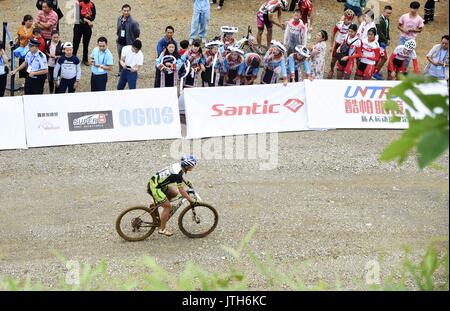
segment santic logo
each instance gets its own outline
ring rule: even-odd
[[[222,104],[216,104],[212,106],[213,113],[211,117],[234,116],[262,115],[275,114],[280,113],[279,106],[287,108],[290,112],[296,113],[302,108],[304,104],[300,99],[294,98],[286,101],[283,105],[279,104],[270,104],[268,100],[264,100],[263,104],[259,104],[255,102],[250,105],[231,106],[227,106]]]
[[[110,129],[114,128],[113,123],[112,111],[96,111],[94,112],[82,112],[68,113],[69,129],[71,131],[94,130],[106,129]]]
[[[289,99],[289,100],[285,102],[283,106],[295,113],[297,113],[304,105],[303,101],[302,101],[298,99]]]

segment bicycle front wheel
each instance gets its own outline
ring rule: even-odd
[[[178,220],[179,227],[182,233],[191,238],[201,238],[205,237],[211,233],[216,228],[218,221],[218,214],[214,207],[208,204],[204,203],[197,203],[194,207],[190,206],[186,207],[181,213]]]
[[[135,207],[131,207],[122,212],[119,216],[116,221],[116,230],[121,237],[125,240],[130,242],[141,241],[145,239],[151,235],[159,224],[159,220],[155,212],[149,208],[142,206],[137,206]]]

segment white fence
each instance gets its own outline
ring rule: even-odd
[[[402,123],[392,123],[383,108],[388,90],[399,82],[393,81],[351,81],[317,80],[288,84],[285,88],[282,84],[208,88],[185,89],[183,95],[179,100],[176,88],[140,89],[136,90],[12,97],[0,98],[0,149],[7,149],[88,143],[180,138],[182,136],[179,115],[179,101],[186,114],[187,138],[197,138],[269,132],[301,131],[313,129],[353,128],[366,129],[407,129],[406,105],[399,100],[399,104],[403,111]],[[448,94],[446,84],[421,87],[424,92]],[[419,117],[431,113],[420,102],[411,96],[419,110],[412,115]]]

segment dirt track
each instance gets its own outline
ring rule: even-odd
[[[174,161],[169,155],[170,141],[157,141],[85,145],[0,152],[0,275],[29,276],[34,280],[53,286],[65,268],[50,251],[57,250],[68,258],[93,263],[100,259],[108,259],[113,274],[138,273],[142,269],[133,263],[145,255],[155,256],[160,264],[172,271],[179,271],[188,260],[210,269],[224,269],[232,258],[222,250],[221,245],[236,246],[253,224],[257,224],[257,231],[250,245],[259,254],[273,254],[276,262],[291,265],[309,261],[300,277],[309,285],[322,279],[332,284],[338,274],[345,289],[355,289],[357,282],[363,282],[365,264],[383,254],[382,278],[401,263],[402,245],[410,245],[416,252],[422,252],[434,237],[448,237],[449,220],[448,207],[448,154],[439,161],[446,171],[430,170],[418,171],[412,159],[399,169],[394,164],[380,164],[377,159],[384,146],[402,132],[398,131],[340,131],[310,132],[279,134],[279,166],[273,171],[260,171],[258,160],[217,161],[213,160],[203,161],[191,178],[204,199],[217,207],[221,218],[217,230],[208,238],[200,240],[186,239],[179,231],[170,239],[155,235],[141,243],[126,243],[119,238],[114,229],[115,218],[125,207],[148,202],[145,186],[147,178],[158,169]],[[148,13],[149,20],[145,23],[143,10],[133,10],[146,29],[145,36],[153,46],[167,23],[174,23],[186,35],[192,10],[187,1],[167,0],[178,5],[172,9],[178,16],[170,16],[162,6]],[[214,12],[211,27],[219,27],[224,19],[242,28],[254,23],[254,11],[260,1],[248,1],[244,4],[229,0],[221,13]],[[251,273],[255,268],[250,265],[243,267],[250,277],[250,286],[255,289],[267,289],[259,276]],[[324,10],[322,14],[322,26],[332,13],[340,12],[339,6],[322,1]],[[120,1],[97,1],[98,10],[106,11],[106,5],[120,7]],[[153,73],[149,64],[142,78],[149,86]],[[11,12],[10,1],[2,0],[0,6]],[[144,1],[129,1],[134,8],[143,5]],[[157,17],[165,23],[159,25],[151,21]],[[22,14],[15,14],[17,23]],[[232,13],[231,3],[237,4]],[[433,31],[435,38],[441,31]]]
[[[161,141],[86,145],[2,152],[0,160],[1,217],[0,234],[0,274],[19,277],[28,274],[35,280],[55,285],[57,273],[65,271],[65,267],[51,254],[51,250],[58,250],[68,258],[93,263],[102,258],[110,260],[112,273],[137,273],[142,268],[130,266],[132,262],[146,255],[155,256],[164,267],[178,271],[185,261],[192,261],[208,268],[217,267],[223,270],[231,258],[221,249],[221,245],[236,246],[253,224],[257,224],[257,232],[250,245],[259,254],[273,254],[277,263],[284,262],[291,265],[307,260],[311,263],[302,276],[308,284],[323,279],[333,284],[335,275],[340,276],[345,288],[353,288],[355,281],[363,281],[365,264],[383,254],[385,262],[382,266],[382,275],[400,263],[403,245],[407,244],[417,251],[422,251],[431,239],[438,237],[448,237],[448,155],[439,162],[446,167],[446,171],[427,170],[419,173],[412,161],[399,169],[391,164],[378,164],[377,157],[385,143],[399,134],[395,131],[335,131],[283,134],[279,136],[279,167],[272,171],[259,171],[259,160],[219,161],[215,160],[203,161],[191,178],[204,199],[216,205],[221,216],[218,228],[210,237],[200,240],[190,240],[178,232],[172,239],[154,235],[144,242],[128,243],[121,240],[114,230],[114,220],[124,207],[149,202],[144,187],[149,174],[172,161],[169,157],[170,141]],[[259,278],[254,276],[251,286],[258,289],[265,288]],[[254,271],[249,264],[245,272]],[[171,227],[177,228],[172,220]]]

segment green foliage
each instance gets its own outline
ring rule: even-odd
[[[152,257],[145,257],[142,262],[143,266],[142,272],[136,276],[112,277],[108,272],[106,261],[101,261],[93,266],[86,263],[80,264],[79,282],[75,284],[67,284],[67,274],[61,280],[58,290],[122,290],[169,291],[173,290],[182,291],[191,291],[195,290],[208,291],[240,291],[249,290],[247,276],[242,271],[241,267],[251,261],[265,281],[265,288],[272,290],[283,290],[287,289],[296,291],[315,290],[342,289],[341,281],[336,274],[334,287],[323,281],[319,281],[315,284],[308,286],[301,280],[300,273],[305,263],[295,266],[284,263],[276,263],[270,254],[261,259],[248,245],[256,231],[254,226],[236,249],[226,246],[222,246],[235,260],[224,273],[215,272],[211,273],[200,267],[188,262],[181,273],[173,273],[166,270],[158,264],[156,259]],[[448,246],[445,253],[439,252],[435,244],[430,244],[425,254],[416,262],[410,259],[411,253],[410,248],[405,248],[405,258],[399,272],[385,278],[381,284],[368,286],[359,281],[354,282],[362,289],[387,291],[416,289],[421,290],[449,290],[449,261]],[[16,291],[21,290],[55,290],[55,288],[49,288],[37,283],[33,283],[29,277],[24,280],[18,280],[10,277],[0,278],[0,290]],[[61,254],[54,252],[66,267],[68,262]]]
[[[413,111],[418,111],[411,97],[411,93],[420,100],[424,106],[430,110],[431,114],[426,116],[422,119],[414,119],[408,111],[407,114],[409,127],[398,140],[391,143],[383,152],[380,157],[380,160],[385,161],[397,160],[400,165],[405,161],[412,150],[416,147],[418,165],[422,169],[428,166],[448,149],[449,131],[449,116],[448,95],[444,96],[435,94],[424,94],[420,89],[420,85],[439,82],[434,78],[414,76],[409,76],[402,78],[402,82],[390,90],[385,107],[386,111],[397,114],[401,111],[397,103],[394,98],[398,97],[406,103]],[[399,121],[398,117],[393,121]]]
[[[415,262],[410,258],[411,254],[411,250],[408,246],[404,248],[405,256],[403,263],[399,272],[394,273],[387,277],[381,285],[374,285],[369,288],[373,290],[396,291],[403,291],[407,290],[413,285],[415,289],[423,291],[449,291],[449,254],[448,247],[443,254],[437,250],[435,243],[431,243],[428,247],[425,253],[418,262]],[[443,279],[444,281],[438,282]]]

